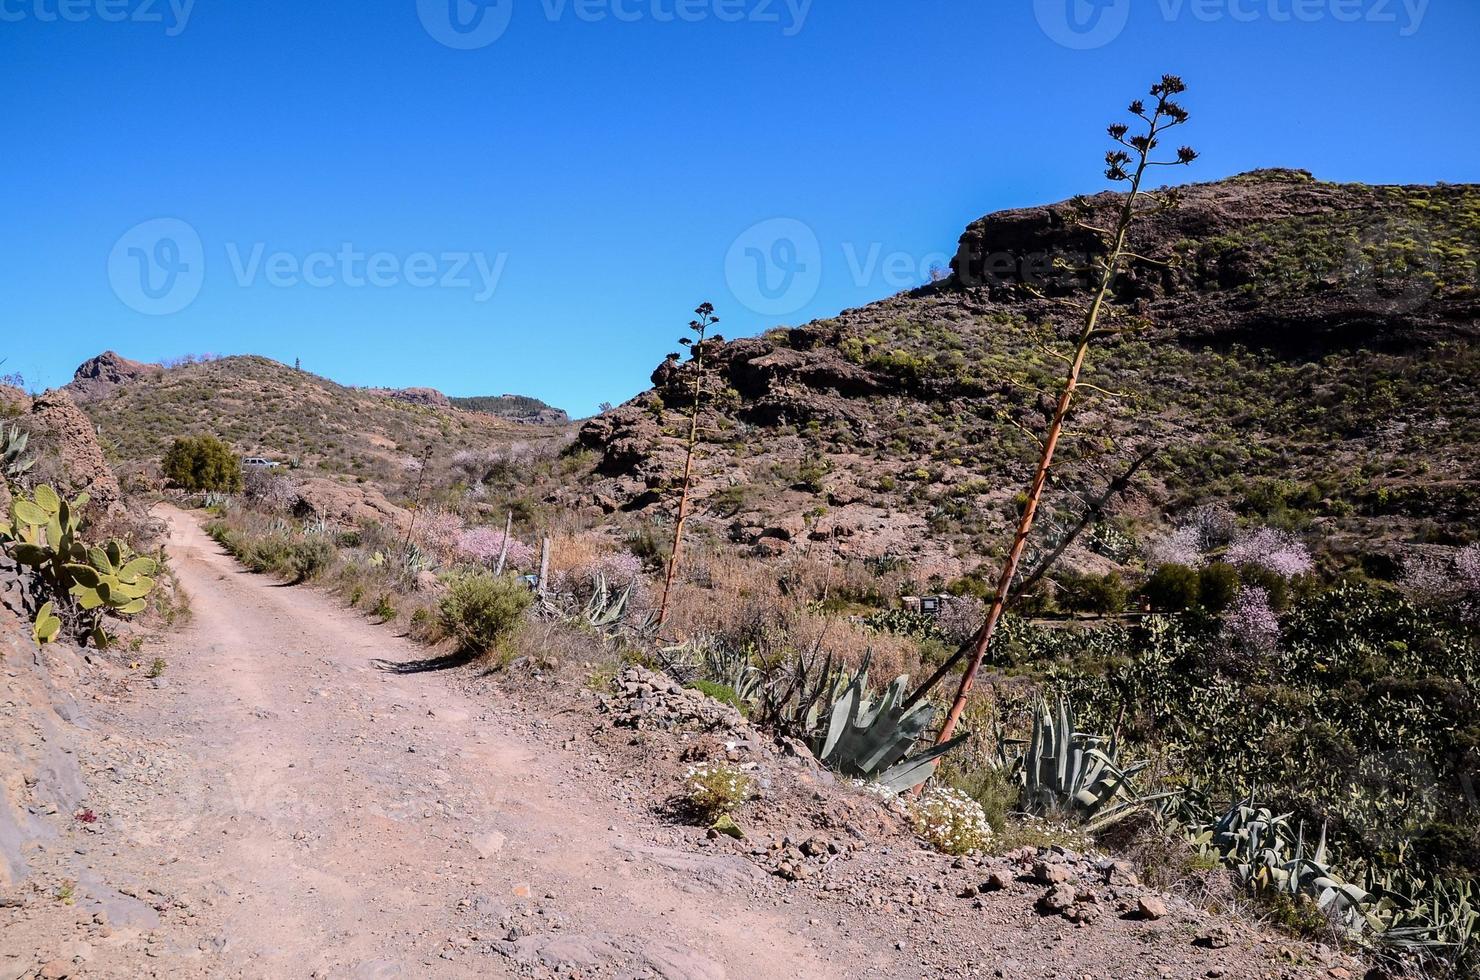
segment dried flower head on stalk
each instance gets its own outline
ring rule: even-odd
[[[1175,204],[1174,194],[1142,192],[1142,182],[1152,167],[1186,166],[1199,156],[1191,147],[1181,147],[1173,159],[1156,160],[1153,155],[1167,132],[1187,122],[1190,114],[1174,99],[1187,89],[1180,77],[1166,74],[1150,88],[1151,105],[1140,99],[1130,104],[1129,113],[1145,124],[1145,130],[1133,133],[1131,123],[1115,123],[1106,130],[1117,146],[1105,154],[1105,174],[1110,180],[1129,184],[1113,226],[1107,228],[1080,221],[1081,227],[1101,237],[1106,252],[1093,263],[1099,279],[1089,304],[1071,303],[1082,321],[1073,355],[1060,355],[1067,364],[1066,374],[1042,448],[1042,456],[1028,492],[1016,533],[1000,576],[985,622],[970,640],[951,657],[903,704],[906,709],[917,703],[964,660],[967,664],[956,697],[936,742],[941,745],[951,739],[1012,590],[1057,449],[1093,340],[1117,332],[1102,325],[1102,320],[1113,320],[1117,312],[1111,307],[1112,285],[1126,259],[1149,261],[1130,250],[1127,237],[1131,226],[1143,210],[1139,203],[1144,194],[1159,208]]]

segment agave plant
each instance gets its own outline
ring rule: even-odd
[[[12,424],[8,431],[0,425],[0,478],[13,482],[17,480],[35,464],[35,456],[28,459],[23,458],[29,441],[29,433],[22,430],[16,425]]]
[[[756,710],[753,715],[759,723],[789,737],[796,737],[810,741],[819,729],[824,710],[837,702],[851,681],[847,672],[834,666],[831,654],[822,652],[819,646],[810,655],[799,653],[767,675],[762,675],[758,684],[748,686],[757,693]]]
[[[1075,813],[1085,820],[1088,832],[1096,832],[1159,800],[1168,798],[1174,794],[1140,795],[1131,780],[1149,764],[1143,761],[1124,765],[1120,762],[1118,734],[1106,737],[1076,731],[1072,707],[1067,698],[1059,698],[1056,708],[1041,699],[1036,708],[1029,741],[1015,768],[1021,787],[1021,805],[1026,812],[1039,813],[1055,811]]]
[[[933,774],[937,760],[966,739],[964,735],[911,756],[911,751],[930,728],[935,708],[926,702],[907,709],[902,706],[910,685],[908,675],[897,678],[875,702],[867,693],[868,656],[865,661],[827,711],[827,727],[812,739],[813,753],[832,769],[848,776],[870,780],[897,794],[921,784]]]
[[[1327,836],[1324,826],[1314,851],[1308,851],[1303,827],[1292,827],[1292,813],[1278,814],[1256,803],[1254,793],[1234,803],[1211,825],[1183,830],[1197,853],[1230,867],[1245,887],[1282,893],[1291,897],[1306,896],[1355,936],[1369,927],[1364,915],[1375,898],[1369,891],[1347,882],[1333,870],[1327,856]]]
[[[1378,896],[1374,904],[1364,913],[1367,923],[1377,935],[1379,945],[1410,952],[1436,954],[1449,951],[1459,957],[1472,954],[1480,938],[1480,894],[1471,880],[1452,878],[1421,879],[1399,871],[1369,881],[1369,885]]]
[[[610,587],[604,574],[598,570],[594,578],[592,595],[582,608],[580,618],[587,625],[599,630],[606,630],[618,625],[623,621],[634,591],[635,579],[623,589],[617,590]]]

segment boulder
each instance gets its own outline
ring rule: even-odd
[[[1054,886],[1039,898],[1036,906],[1039,913],[1045,916],[1062,915],[1072,910],[1079,896],[1077,891],[1072,885],[1064,884]]]
[[[1035,862],[1032,871],[1032,876],[1034,880],[1042,884],[1051,885],[1058,885],[1070,882],[1074,876],[1072,869],[1064,862],[1040,861]]]
[[[761,558],[777,558],[785,556],[791,550],[791,541],[774,537],[762,537],[755,544],[753,550],[755,555]]]
[[[305,481],[295,489],[295,498],[291,506],[292,514],[300,519],[317,519],[344,526],[357,526],[376,522],[403,532],[411,525],[411,513],[405,509],[390,503],[380,491],[367,486],[341,484],[328,478],[313,478]]]
[[[1168,913],[1167,905],[1161,899],[1154,896],[1146,896],[1138,899],[1137,914],[1139,918],[1149,921],[1155,921],[1165,918]]]

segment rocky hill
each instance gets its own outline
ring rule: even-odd
[[[158,364],[149,364],[125,358],[113,351],[109,350],[85,362],[77,368],[72,381],[66,387],[76,401],[85,401],[94,397],[104,397],[117,386],[140,380],[156,380],[163,374],[164,368]]]
[[[335,474],[383,483],[399,480],[426,450],[442,460],[459,451],[565,437],[561,427],[520,425],[487,414],[460,410],[432,389],[354,389],[261,357],[234,356],[163,369],[127,361],[110,352],[83,365],[70,387],[98,428],[101,440],[115,459],[136,462],[156,461],[176,436],[209,432],[224,439],[243,455],[260,455]]]
[[[563,425],[570,421],[568,414],[563,410],[551,406],[538,399],[527,396],[506,394],[498,396],[483,396],[452,398],[451,404],[469,411],[483,412],[522,423],[542,425],[546,424]]]
[[[1169,515],[1211,500],[1282,526],[1317,531],[1335,552],[1379,553],[1401,541],[1454,540],[1474,533],[1480,511],[1480,277],[1480,186],[1374,186],[1320,182],[1301,170],[1261,171],[1183,189],[1180,207],[1148,216],[1132,232],[1138,258],[1114,286],[1122,331],[1097,346],[1051,497],[1048,537],[1145,453],[1153,453],[1098,534],[1102,545],[1076,555],[1080,565],[1113,565]],[[1073,220],[1101,224],[1122,198],[1107,192],[1088,199],[988,215],[967,228],[948,280],[822,321],[710,347],[716,375],[700,489],[702,521],[714,532],[774,554],[800,546],[864,558],[912,562],[925,575],[953,579],[1001,546],[1034,461],[1063,366],[1051,349],[1077,327],[1066,303],[1088,291],[1081,269],[1098,246]],[[668,360],[653,373],[653,388],[584,425],[578,438],[593,460],[590,484],[564,491],[570,503],[640,513],[659,506],[679,467],[681,417],[689,400],[692,364]]]

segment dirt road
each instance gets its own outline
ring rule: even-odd
[[[193,600],[194,622],[170,642],[163,678],[108,709],[89,803],[107,818],[83,827],[77,901],[107,925],[86,947],[86,974],[107,976],[414,977],[568,973],[683,978],[899,975],[893,947],[865,950],[767,896],[755,867],[737,856],[702,856],[665,846],[664,828],[586,793],[573,774],[579,753],[517,740],[500,722],[500,709],[459,692],[444,673],[394,673],[376,661],[413,662],[426,652],[312,589],[283,587],[238,568],[185,512],[164,508],[177,575]]]

